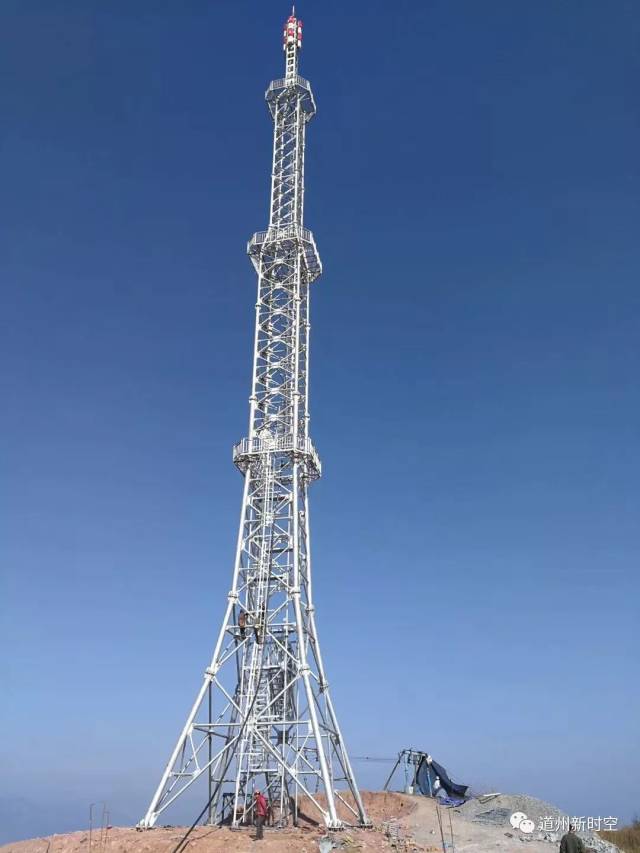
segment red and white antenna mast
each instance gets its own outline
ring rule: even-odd
[[[293,6],[291,14],[285,23],[283,34],[283,48],[285,52],[285,76],[287,80],[294,79],[298,73],[298,54],[302,47],[302,21],[295,16],[295,6]]]

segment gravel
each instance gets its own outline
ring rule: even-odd
[[[477,823],[504,827],[506,832],[511,832],[522,841],[547,841],[557,843],[566,831],[569,817],[555,806],[538,799],[525,795],[515,795],[497,794],[474,798],[453,810],[458,813],[465,819]],[[587,849],[600,853],[620,853],[619,848],[605,841],[592,831],[580,831],[576,833],[581,837]],[[530,833],[522,833],[510,825],[510,817],[515,812],[523,812],[535,825],[535,830]],[[551,819],[550,824],[546,821],[546,828],[542,828],[544,819]]]

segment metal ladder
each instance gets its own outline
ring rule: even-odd
[[[259,640],[252,639],[249,654],[244,656],[241,675],[243,688],[240,694],[240,705],[245,715],[246,724],[239,747],[238,759],[242,772],[238,774],[236,786],[236,804],[243,796],[245,813],[250,809],[252,803],[247,801],[253,793],[247,789],[250,779],[258,772],[267,766],[268,754],[263,744],[255,737],[253,727],[259,719],[263,736],[269,737],[268,725],[265,732],[262,721],[267,722],[265,712],[269,704],[267,677],[261,664],[257,666],[258,658],[264,659],[264,644],[266,636],[271,563],[271,545],[273,518],[274,459],[268,454],[264,460],[265,472],[260,541],[260,551],[257,562],[254,596],[254,607],[249,613]],[[234,813],[234,823],[238,816]]]

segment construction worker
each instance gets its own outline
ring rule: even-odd
[[[585,853],[585,848],[583,843],[579,836],[575,832],[575,824],[570,824],[568,833],[567,833],[562,837],[560,845],[560,853]]]
[[[254,804],[255,812],[256,833],[255,840],[262,840],[264,824],[268,814],[268,805],[266,799],[259,790],[255,790],[255,800]]]
[[[247,617],[245,611],[241,609],[238,619],[238,626],[240,631],[240,635],[241,639],[245,640],[246,630],[246,625]]]

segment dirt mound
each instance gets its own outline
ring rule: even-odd
[[[0,847],[0,853],[171,853],[182,838],[186,829],[182,827],[161,827],[142,832],[133,828],[111,827],[105,839],[100,840],[99,831],[94,830],[90,847],[88,830],[16,842]],[[275,829],[265,828],[264,841],[256,842],[253,828],[234,830],[227,828],[198,827],[191,836],[185,853],[246,853],[254,848],[265,853],[319,853],[318,840],[327,834],[325,828],[318,825],[311,805],[301,802],[301,819],[299,828]],[[362,796],[368,813],[374,824],[374,830],[365,830],[349,825],[343,832],[332,834],[336,842],[353,851],[380,853],[390,848],[381,825],[391,819],[401,820],[415,809],[415,798],[387,792],[363,792]],[[349,824],[356,819],[345,804],[338,803],[339,816]],[[345,795],[344,800],[352,805],[349,797]]]
[[[228,828],[198,827],[191,836],[185,853],[251,853],[254,849],[263,853],[318,853],[330,843],[344,853],[389,853],[393,850],[421,853],[441,853],[455,848],[456,853],[485,853],[490,850],[500,853],[556,853],[559,835],[549,832],[536,832],[525,834],[512,827],[509,819],[513,811],[521,811],[534,821],[553,816],[565,817],[557,808],[530,797],[501,795],[473,800],[456,809],[439,808],[433,799],[388,792],[363,792],[365,807],[375,827],[369,830],[347,826],[344,831],[329,834],[311,818],[312,810],[302,806],[308,817],[299,827],[280,830],[266,828],[264,841],[256,842],[253,829],[232,830]],[[171,853],[183,837],[185,829],[180,827],[163,827],[141,832],[133,828],[113,827],[102,840],[95,831],[89,845],[89,833],[84,831],[11,843],[0,848],[0,853]],[[600,853],[619,853],[619,849],[588,833],[581,833],[589,848]],[[354,819],[346,804],[340,803],[340,816],[347,821]]]

